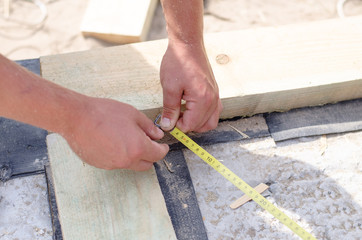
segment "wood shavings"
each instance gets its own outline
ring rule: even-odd
[[[170,165],[164,158],[163,161],[166,167],[171,174],[172,172],[173,174],[174,170],[172,170]]]
[[[234,130],[238,132],[239,134],[245,138],[250,138],[248,135],[239,130],[233,126],[229,124],[227,125],[229,126]]]

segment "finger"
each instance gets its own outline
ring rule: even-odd
[[[197,129],[195,129],[195,132],[205,132],[216,128],[218,124],[219,120],[219,117],[223,107],[222,106],[221,101],[219,101],[217,110],[212,114],[212,115],[206,122],[203,126]]]
[[[154,140],[158,140],[164,137],[164,133],[162,130],[155,126],[154,122],[150,120],[147,116],[140,112],[140,116],[137,119],[137,123],[140,128],[144,131],[144,133],[152,139]]]
[[[140,157],[140,159],[151,162],[156,162],[164,158],[169,150],[169,146],[166,144],[161,144],[151,140],[151,139],[148,138],[144,144],[142,144],[144,148],[143,154]]]
[[[218,99],[216,104],[212,104],[211,106],[216,106],[214,107],[205,108],[199,107],[203,105],[199,103],[197,107],[196,104],[190,104],[189,110],[185,112],[183,117],[178,121],[177,125],[182,131],[187,132],[191,131],[200,132],[204,132],[216,128],[218,123],[219,117],[222,110],[222,105],[220,99]],[[205,109],[207,110],[205,113]]]
[[[138,139],[140,139],[138,145],[140,155],[136,158],[145,160],[151,162],[155,162],[161,159],[166,155],[169,150],[169,146],[166,144],[160,144],[152,140],[152,138],[158,139],[164,135],[163,131],[155,126],[151,120],[141,113],[144,117],[138,118],[138,124],[140,128],[138,134]],[[147,136],[143,135],[146,134]]]
[[[130,169],[138,171],[144,171],[150,168],[154,162],[156,162],[164,158],[167,153],[169,149],[168,145],[166,144],[159,144],[153,141],[148,137],[143,138],[147,140],[142,142],[144,143],[139,143],[137,146],[137,150],[133,150],[137,152],[139,152],[132,156],[134,160],[127,167],[127,169]]]
[[[177,121],[179,118],[181,105],[182,91],[179,89],[163,87],[163,108],[162,115],[160,123],[161,128],[166,131],[170,131],[175,126]]]
[[[206,104],[200,101],[198,102],[190,102],[190,101],[186,103],[186,110],[183,114],[182,119],[181,117],[177,123],[177,127],[182,131],[187,132],[193,131],[200,128],[206,123],[213,113],[214,112],[216,108],[215,104],[211,104],[206,105]]]

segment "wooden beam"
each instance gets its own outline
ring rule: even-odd
[[[154,169],[146,172],[137,172],[126,170],[116,170],[110,171],[98,169],[82,163],[72,151],[65,140],[57,134],[52,134],[47,137],[48,148],[56,198],[63,237],[65,240],[72,239],[176,239],[175,235],[157,179]]]
[[[156,0],[90,0],[81,26],[82,35],[96,37],[103,40],[116,43],[127,43],[145,41],[147,36],[158,1]]]
[[[220,95],[225,108],[220,118],[228,118],[236,116],[246,116],[264,112],[285,111],[294,108],[317,105],[362,97],[362,33],[362,17],[343,18],[288,26],[263,28],[221,33],[207,34],[205,39],[208,55],[220,88]],[[132,105],[144,112],[152,119],[157,115],[162,107],[162,91],[159,81],[159,66],[167,44],[167,40],[158,40],[89,51],[44,57],[40,58],[43,76],[48,79],[87,95],[112,98]]]

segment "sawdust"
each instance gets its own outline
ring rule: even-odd
[[[219,198],[217,193],[209,191],[206,192],[207,195],[205,199],[206,202],[208,203],[212,202],[216,202],[218,199]]]

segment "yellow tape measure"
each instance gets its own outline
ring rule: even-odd
[[[237,187],[263,208],[273,215],[275,217],[282,223],[292,230],[296,234],[300,237],[305,240],[315,240],[317,239],[301,227],[284,213],[266,199],[254,189],[235,174],[205,150],[196,143],[180,130],[176,127],[169,133],[182,143],[189,149],[197,155],[203,160]]]

